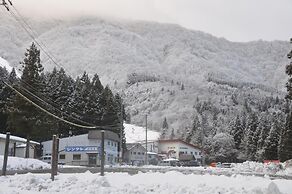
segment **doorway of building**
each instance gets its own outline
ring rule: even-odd
[[[97,164],[97,153],[91,153],[89,154],[88,155],[88,163],[89,161],[88,165],[91,166],[96,166]]]

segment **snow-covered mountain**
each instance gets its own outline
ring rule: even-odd
[[[13,68],[6,60],[1,57],[0,58],[0,67],[4,68],[9,72],[11,72]],[[16,75],[19,77],[22,75],[16,70]]]
[[[11,72],[13,68],[13,67],[9,65],[9,64],[6,60],[1,57],[0,58],[0,67],[4,68],[8,71]]]
[[[29,20],[36,31],[36,38],[44,43],[49,51],[66,70],[72,76],[80,75],[85,70],[91,74],[98,73],[103,83],[108,84],[116,91],[122,93],[127,105],[127,110],[131,115],[132,122],[142,126],[145,114],[149,114],[149,128],[160,129],[164,118],[166,117],[169,125],[176,130],[190,127],[194,116],[195,106],[198,101],[209,101],[219,109],[231,103],[231,95],[239,96],[240,104],[233,107],[235,113],[243,107],[241,105],[245,97],[259,99],[265,96],[283,96],[286,78],[285,74],[286,54],[289,49],[289,43],[281,41],[268,42],[264,41],[257,41],[245,43],[231,42],[202,32],[189,30],[176,25],[145,22],[116,21],[98,18],[81,18],[72,20],[45,21]],[[0,12],[0,37],[0,56],[6,59],[15,66],[22,60],[24,51],[30,44],[31,40],[15,20]],[[48,60],[46,56],[42,55],[44,67],[48,69],[54,67],[53,63]]]

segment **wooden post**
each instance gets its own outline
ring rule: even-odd
[[[59,156],[58,158],[59,154],[59,137],[56,137],[56,150],[55,155],[56,153],[55,160],[55,165],[54,163],[55,167],[54,170],[55,168],[54,175],[57,175],[58,169],[58,162]]]
[[[26,145],[25,158],[29,158],[30,146],[30,138],[28,135],[27,138]]]
[[[16,141],[13,145],[13,155],[15,158],[16,154]]]
[[[146,125],[146,139],[145,137],[146,141],[146,148],[145,161],[145,165],[149,164],[148,163],[148,143],[147,130],[147,115],[146,113],[145,123],[146,121],[145,127]]]
[[[7,132],[6,135],[5,147],[4,156],[3,166],[2,171],[2,175],[5,176],[6,176],[7,164],[8,159],[9,145],[10,136],[10,132]]]
[[[105,159],[104,144],[104,132],[106,131],[102,130],[101,133],[101,174],[99,175],[104,176],[104,171]]]
[[[52,147],[51,160],[51,178],[53,182],[54,180],[54,178],[56,170],[55,167],[56,167],[55,162],[56,164],[56,145],[57,147],[56,142],[56,135],[53,135],[52,143]]]

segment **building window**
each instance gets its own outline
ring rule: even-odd
[[[142,152],[142,156],[143,155],[146,153]]]
[[[63,159],[64,161],[65,157],[65,154],[60,154],[59,157],[59,159]]]
[[[73,160],[81,160],[81,154],[73,154]]]
[[[117,143],[116,142],[114,143],[115,147],[117,147]]]
[[[199,155],[201,155],[201,152],[199,152]]]
[[[108,141],[108,145],[110,146],[110,141]]]
[[[136,155],[136,152],[133,152],[134,155]]]
[[[113,146],[113,142],[111,142],[111,146]]]
[[[197,155],[197,152],[195,152],[195,155]]]
[[[138,156],[139,155],[142,153],[138,152]]]
[[[193,154],[193,152],[189,152],[192,154]]]

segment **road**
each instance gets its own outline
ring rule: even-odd
[[[170,171],[176,171],[180,172],[184,174],[193,174],[202,175],[207,174],[216,175],[221,176],[219,175],[231,176],[235,174],[238,174],[246,176],[254,176],[263,177],[267,176],[267,175],[263,173],[247,172],[236,172],[231,169],[215,169],[199,167],[195,168],[195,167],[190,168],[186,167],[168,167],[170,168],[162,167],[152,167],[154,168],[148,167],[107,167],[106,169],[105,167],[105,172],[110,173],[128,173],[132,175],[136,174],[140,172],[144,173],[149,172],[159,172],[164,173]],[[87,171],[89,171],[92,173],[100,173],[100,168],[98,167],[60,167],[58,170],[59,173],[83,173]],[[7,175],[21,174],[32,173],[49,173],[52,171],[49,169],[40,169],[38,170],[21,170],[7,171]],[[292,180],[292,176],[280,175],[272,174],[268,174],[268,176],[272,179],[283,179]],[[0,173],[2,174],[1,170]]]

